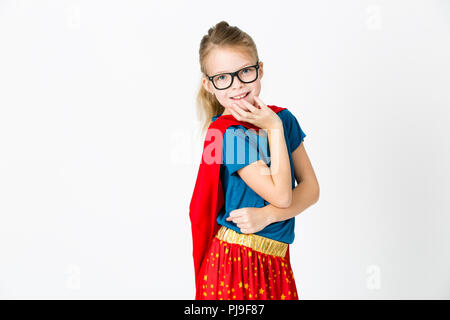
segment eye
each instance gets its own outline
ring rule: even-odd
[[[216,77],[218,78],[216,79],[220,80],[224,80],[226,76],[224,75],[220,75]]]

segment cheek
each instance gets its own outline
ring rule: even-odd
[[[257,81],[256,81],[254,85],[252,87],[253,92],[257,95],[259,95],[259,93],[261,89],[261,84],[259,80]]]
[[[221,104],[225,106],[228,106],[230,103],[230,99],[224,94],[216,94],[216,97]]]

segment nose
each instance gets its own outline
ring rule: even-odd
[[[234,75],[232,82],[233,80],[233,82],[231,86],[232,89],[235,88],[239,89],[240,88],[244,85],[244,83],[240,81],[240,79],[236,76],[238,75]]]

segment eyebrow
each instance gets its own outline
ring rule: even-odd
[[[237,70],[239,70],[247,66],[253,65],[251,63],[247,63],[243,65]],[[220,71],[212,74],[215,75],[219,75],[217,74],[228,73],[225,71]]]

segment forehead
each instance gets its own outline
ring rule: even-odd
[[[233,72],[242,68],[249,65],[254,65],[256,62],[252,56],[243,50],[232,49],[224,48],[216,49],[211,51],[206,60],[206,67],[209,75],[228,72]]]

